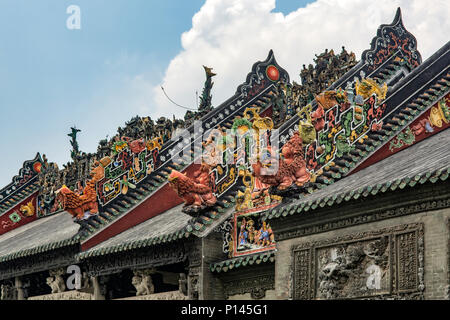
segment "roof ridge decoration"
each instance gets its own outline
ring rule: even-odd
[[[93,237],[118,217],[123,219],[127,213],[131,212],[145,201],[149,200],[154,194],[164,192],[169,174],[172,170],[183,171],[193,171],[193,155],[191,151],[196,149],[198,141],[203,137],[194,133],[191,143],[183,147],[186,152],[182,158],[175,161],[171,155],[177,146],[177,139],[161,145],[153,159],[157,165],[149,169],[147,175],[138,181],[128,178],[126,182],[131,183],[127,196],[118,194],[117,199],[103,199],[105,193],[104,188],[106,178],[119,169],[111,166],[117,162],[119,167],[125,163],[130,163],[131,168],[136,166],[135,155],[131,154],[126,146],[119,150],[120,154],[127,153],[123,159],[116,160],[111,158],[105,166],[105,178],[98,183],[100,199],[100,214],[87,223],[81,222],[85,227],[87,241],[89,241],[89,246],[96,241]],[[230,129],[235,118],[243,116],[244,111],[251,105],[264,110],[270,108],[270,100],[267,96],[271,96],[280,82],[289,81],[289,77],[286,71],[280,67],[276,61],[272,49],[266,60],[254,63],[251,72],[247,73],[246,81],[238,87],[237,92],[229,99],[202,117],[202,126],[200,130],[202,134],[208,135],[209,130],[216,128]],[[236,181],[235,171],[221,168],[225,170],[216,169],[212,174],[216,175],[215,181],[224,184],[223,188],[217,185],[215,191],[219,195],[231,190]],[[190,226],[197,231],[204,228],[205,224],[210,224],[212,219],[216,219],[230,201],[220,201],[220,203],[200,217]],[[185,129],[192,135],[194,130],[194,125]],[[112,183],[109,190],[117,189]],[[138,176],[138,171],[134,169],[134,175]],[[115,217],[102,217],[111,214]],[[141,172],[145,166],[140,165]]]
[[[288,74],[284,75],[285,71],[277,65],[272,49],[264,62],[258,62],[253,65],[252,70],[247,76],[245,83],[239,86],[235,95],[203,117],[206,129],[225,124],[236,117],[253,104],[258,104],[262,107],[268,107],[264,98],[271,93],[271,89],[275,88],[276,84],[285,80],[289,81]],[[95,221],[89,222],[88,229],[90,233],[98,230],[131,210],[147,199],[166,182],[166,178],[171,167],[185,169],[192,164],[190,156],[177,165],[170,164],[166,158],[162,159],[164,150],[168,154],[171,145],[165,144],[158,154],[163,165],[157,168],[134,190],[130,190],[128,195],[122,196],[108,207],[110,211],[98,214]],[[231,190],[234,194],[238,187],[236,171],[228,170],[224,175],[220,175],[223,182],[227,182],[221,190],[222,197],[233,203],[234,196],[230,195]],[[212,219],[218,216],[224,211],[220,206],[226,206],[225,202],[218,205],[213,212],[208,212],[201,216],[195,224],[186,228],[193,228],[197,231],[201,231]],[[349,168],[338,168],[339,172],[329,171],[315,181],[318,188],[322,187],[341,177],[343,173],[347,172]],[[386,78],[393,76],[390,72],[383,77],[380,73],[389,67],[395,71],[402,63],[395,59],[389,65],[382,63],[372,72],[379,82],[386,82]],[[287,142],[288,138],[297,130],[300,117],[292,117],[282,128],[283,143]],[[367,98],[369,110],[366,112],[372,111],[372,118],[379,108],[376,94]],[[364,71],[359,64],[343,76],[340,80],[347,81],[353,76],[355,71]],[[341,119],[339,112],[333,119],[328,109],[324,116],[331,118],[331,123]],[[382,56],[383,62],[387,61],[396,55]],[[359,150],[354,149],[344,153],[353,153],[360,154]],[[336,104],[329,110],[341,108],[340,104]],[[376,123],[377,130],[380,123]],[[311,110],[312,114],[317,110]],[[339,99],[335,93],[335,98]],[[317,118],[321,116],[316,114]],[[341,89],[340,93],[344,94]]]
[[[405,128],[390,139],[387,143],[377,150],[355,169],[350,173],[352,174],[396,153],[409,147],[437,133],[450,127],[450,93],[447,93],[417,118],[408,124]]]
[[[37,153],[34,159],[28,160],[25,161],[19,171],[19,173],[12,178],[12,182],[0,190],[0,215],[10,208],[15,205],[21,200],[30,195],[32,192],[37,191],[37,187],[33,185],[36,184],[38,175],[41,170],[42,164],[43,166],[43,161],[39,153]]]
[[[421,110],[400,109],[398,104],[388,106],[385,101],[391,93],[387,89],[399,82],[404,76],[421,63],[421,56],[416,50],[416,39],[404,28],[399,9],[392,24],[382,25],[378,28],[377,35],[372,41],[371,49],[365,51],[360,62],[332,84],[329,89],[317,95],[311,104],[304,106],[298,105],[300,112],[280,126],[280,149],[291,141],[295,134],[300,133],[304,144],[307,167],[311,176],[299,194],[311,193],[337,181],[344,176],[379,145],[385,143],[385,138],[398,130],[398,122],[412,120],[414,115],[418,115]],[[238,223],[234,224],[233,245],[236,245]],[[296,196],[286,192],[284,202],[292,201],[289,197]],[[229,237],[223,241],[225,246],[225,241],[230,242]],[[406,113],[399,115],[399,110]],[[227,245],[228,250],[233,246]]]
[[[253,64],[251,72],[247,73],[246,81],[240,85],[238,87],[235,94],[241,97],[248,97],[254,95],[255,89],[255,85],[264,86],[265,81],[280,81],[286,84],[290,82],[289,74],[283,68],[279,66],[275,58],[274,52],[271,48],[267,57],[265,61],[259,61]],[[276,68],[271,68],[272,65]]]
[[[236,94],[203,118],[205,126],[203,132],[211,129],[211,124],[225,122],[238,118],[248,110],[247,105],[253,102],[261,105],[259,110],[263,107],[267,107],[267,100],[256,100],[261,95],[270,93],[270,89],[280,82],[289,81],[289,77],[286,71],[279,66],[276,61],[272,49],[266,60],[258,62],[253,65],[252,70],[247,76],[245,83],[239,86]],[[215,167],[210,174],[216,176],[213,180],[217,182],[215,192],[219,195],[224,195],[222,201],[206,212],[202,212],[187,228],[188,232],[198,233],[204,230],[206,225],[211,224],[213,220],[218,218],[225,210],[222,208],[228,208],[234,201],[234,199],[228,199],[225,193],[230,192],[237,181],[236,171],[232,169],[228,170],[222,167],[217,169]],[[189,167],[193,158],[184,160],[175,167],[176,171]],[[159,185],[163,185],[168,175],[167,171],[160,175],[161,179]],[[175,168],[169,165],[169,172]],[[193,215],[198,214],[197,210]],[[134,207],[126,209],[131,210]]]
[[[390,24],[384,24],[380,25],[377,31],[377,36],[372,39],[371,44],[371,48],[363,52],[361,62],[369,65],[368,70],[371,71],[375,69],[388,57],[396,50],[400,50],[403,54],[412,68],[416,67],[422,63],[422,59],[420,54],[417,50],[417,39],[409,32],[405,29],[402,19],[401,10],[398,6],[393,22]]]
[[[299,126],[295,122],[309,116],[314,124],[316,139],[307,147],[306,156],[309,169],[314,171],[323,167],[327,172],[316,172],[321,176],[314,182],[318,181],[322,187],[332,182],[348,172],[350,163],[341,163],[345,166],[337,170],[329,170],[336,165],[335,160],[341,162],[343,157],[365,156],[373,144],[378,143],[371,141],[369,146],[364,146],[369,134],[373,135],[392,125],[386,122],[391,120],[385,119],[394,108],[383,102],[389,94],[387,88],[400,80],[399,73],[406,64],[411,70],[421,63],[421,58],[416,49],[416,40],[403,26],[400,9],[398,9],[393,22],[388,25],[381,25],[377,31],[377,35],[372,41],[370,49],[363,52],[361,61],[312,101],[307,112],[302,112],[285,122],[280,129],[281,146],[287,142],[292,134]]]
[[[363,188],[362,187],[336,195],[332,197],[328,196],[324,196],[312,201],[307,199],[307,201],[302,200],[298,203],[293,203],[289,205],[269,211],[264,215],[263,220],[270,220],[290,215],[298,214],[319,208],[320,207],[330,206],[346,201],[356,200],[361,197],[365,197],[374,196],[380,193],[384,193],[390,191],[395,191],[397,188],[402,189],[407,186],[412,187],[423,184],[427,182],[435,183],[440,180],[445,181],[450,177],[450,167],[429,171],[399,179],[390,180],[384,183],[380,184],[379,183],[367,186]]]

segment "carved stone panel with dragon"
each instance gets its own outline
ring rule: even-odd
[[[423,299],[424,284],[423,265],[424,261],[423,230],[423,224],[408,224],[374,231],[358,233],[336,238],[293,246],[291,254],[292,262],[292,278],[291,298],[296,299],[377,299],[381,298],[408,299]]]

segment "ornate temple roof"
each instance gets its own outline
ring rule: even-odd
[[[317,208],[417,185],[430,181],[447,180],[450,170],[450,151],[445,142],[450,138],[450,130],[445,130],[358,172],[360,165],[384,146],[450,91],[450,41],[423,63],[416,47],[416,40],[403,26],[399,10],[392,24],[380,26],[370,48],[363,53],[361,61],[330,86],[327,90],[344,90],[355,82],[356,77],[362,79],[368,77],[382,83],[387,83],[386,97],[378,101],[373,94],[365,99],[372,115],[369,124],[381,125],[378,130],[367,129],[340,155],[334,154],[322,164],[322,172],[300,198],[267,212],[264,218],[269,220],[284,216],[298,214]],[[200,213],[193,222],[192,217],[182,212],[181,201],[168,186],[167,178],[173,168],[191,174],[195,172],[190,153],[176,163],[169,157],[176,142],[169,141],[159,147],[157,155],[142,152],[145,161],[158,160],[149,173],[142,164],[139,170],[135,169],[134,163],[116,176],[119,166],[113,167],[115,160],[127,162],[111,155],[110,162],[104,166],[114,178],[102,179],[97,185],[100,212],[91,219],[75,224],[67,212],[39,219],[0,236],[0,262],[38,253],[73,244],[80,244],[82,252],[76,257],[80,260],[185,239],[191,236],[204,237],[235,213],[236,193],[243,190],[236,173],[227,181],[230,176],[218,175],[222,180],[217,186],[218,201],[214,206]],[[231,128],[235,118],[244,114],[249,107],[267,109],[276,92],[275,81],[268,76],[267,70],[272,67],[278,70],[278,79],[288,83],[289,75],[276,63],[272,50],[266,60],[255,63],[245,82],[240,86],[232,97],[203,117],[204,131],[217,126]],[[220,272],[243,266],[274,261],[274,251],[270,250],[227,260],[210,265],[211,271]],[[17,195],[9,205],[5,200],[0,201],[0,216],[22,201],[36,190],[38,183],[35,174],[31,183],[16,191]],[[298,127],[300,115],[295,114],[280,126],[280,136],[283,145]],[[134,173],[145,172],[135,186],[125,193],[121,192],[123,175],[128,173],[131,167]],[[328,126],[319,130],[330,134],[332,122],[337,127],[342,125],[344,111],[335,112],[336,118],[332,120],[327,119]],[[117,194],[108,198],[114,188],[104,192],[106,184],[120,184]],[[142,160],[138,154],[125,149],[122,155],[135,160]],[[41,162],[39,154],[30,164]],[[346,131],[342,128],[335,132],[330,141],[337,137],[336,132]],[[313,99],[311,108],[317,108],[318,103]],[[381,110],[381,115],[376,118],[373,114]],[[399,46],[400,40],[409,46]]]
[[[126,196],[119,195],[116,199],[104,205],[98,217],[83,226],[82,245],[84,249],[88,249],[105,240],[105,235],[118,234],[133,226],[143,222],[181,203],[181,202],[168,185],[167,177],[173,169],[192,174],[195,168],[189,151],[177,164],[172,160],[170,155],[176,145],[177,141],[169,141],[163,145],[158,154],[160,165],[153,170],[143,181],[138,184],[136,189],[130,190]],[[277,64],[272,49],[265,60],[254,63],[251,71],[247,75],[245,82],[239,85],[234,95],[202,117],[202,133],[217,126],[228,129],[232,128],[234,117],[242,116],[247,106],[259,107],[263,110],[268,107],[268,103],[274,94],[274,81],[269,79],[266,72],[267,66],[275,66],[278,71],[278,79],[286,83],[290,82],[288,73]],[[222,214],[224,210],[233,204],[234,200],[233,190],[228,190],[229,194],[223,196],[211,210],[199,216],[196,223],[192,226],[187,226],[187,231],[203,231],[207,225]],[[158,201],[162,197],[171,198],[172,203],[162,210],[150,213],[146,212],[136,212],[139,206],[144,206],[151,201]],[[128,224],[125,229],[118,220],[127,220]],[[194,126],[190,126],[187,130],[193,134]]]
[[[12,178],[12,182],[0,190],[0,216],[9,211],[13,207],[40,189],[37,176],[40,171],[43,162],[39,153],[38,152],[34,159],[25,161],[18,174]]]
[[[429,182],[446,181],[450,174],[450,149],[447,144],[450,139],[450,130],[445,130],[433,136],[393,155],[373,165],[343,179],[325,188],[283,207],[274,209],[267,213],[266,219],[269,220],[290,215],[301,214],[322,207],[335,205],[345,201],[361,198],[415,186]]]
[[[191,233],[185,228],[191,219],[191,217],[181,211],[181,206],[178,206],[160,215],[148,220],[117,235],[86,251],[79,254],[80,259],[117,252],[125,251],[126,250],[145,247],[157,244],[185,238],[189,237]]]
[[[220,212],[205,220],[206,216],[193,224],[192,223],[192,217],[182,212],[182,206],[180,205],[167,211],[163,214],[157,216],[127,230],[111,238],[88,250],[81,252],[78,256],[81,260],[86,258],[134,249],[146,247],[158,244],[170,242],[190,237],[192,235],[203,237],[208,234],[219,224],[233,212],[232,208],[227,210],[221,209]]]

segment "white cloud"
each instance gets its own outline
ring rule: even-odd
[[[171,98],[179,104],[191,107],[196,105],[195,92],[201,93],[204,80],[203,64],[213,68],[217,75],[214,80],[212,105],[217,106],[228,98],[233,95],[238,85],[244,81],[254,62],[265,59],[270,49],[273,49],[278,63],[288,71],[292,80],[300,82],[298,74],[302,65],[311,63],[315,53],[321,53],[326,47],[339,52],[342,45],[355,52],[358,59],[363,51],[369,47],[379,25],[391,23],[395,15],[397,7],[401,7],[403,20],[406,28],[417,38],[419,51],[424,60],[446,43],[450,29],[450,2],[446,0],[425,1],[421,0],[319,0],[286,15],[272,12],[276,5],[275,0],[207,0],[199,12],[194,15],[192,29],[182,34],[181,40],[183,49],[170,63],[166,71],[162,84],[153,87],[152,93],[153,107],[149,111],[153,117],[177,115],[182,117],[186,111],[170,103],[161,90],[160,85],[164,87]]]

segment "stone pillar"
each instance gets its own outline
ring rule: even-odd
[[[200,292],[199,287],[200,267],[191,267],[189,268],[188,281],[188,296],[190,300],[198,300]]]
[[[188,298],[191,300],[197,300],[200,298],[199,295],[201,290],[199,282],[200,280],[201,267],[202,257],[202,244],[201,239],[196,239],[185,244],[185,250],[187,254],[189,264],[187,278],[187,288]]]
[[[207,236],[202,239],[202,252],[201,275],[201,290],[200,299],[204,300],[219,299],[223,299],[223,289],[221,281],[210,271],[210,264],[214,262],[219,261],[224,259],[223,246],[223,241],[222,234],[218,232],[212,232]]]
[[[223,245],[223,241],[221,233],[217,232],[212,232],[207,236],[202,238],[198,238],[185,244],[185,249],[189,263],[187,282],[188,288],[188,297],[192,300],[208,300],[223,297],[220,280],[213,275],[209,269],[210,263],[223,259],[224,255],[222,251]]]
[[[93,286],[94,290],[93,297],[94,300],[105,300],[104,291],[99,282],[99,281],[98,277],[91,277],[91,279]]]
[[[26,300],[23,288],[22,281],[20,277],[15,277],[15,287],[17,294],[17,300]]]
[[[10,279],[12,280],[6,282],[0,286],[0,300],[16,300],[17,298],[17,291],[14,283],[14,279]]]

